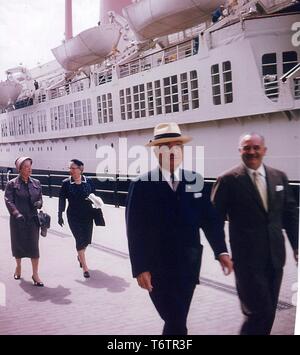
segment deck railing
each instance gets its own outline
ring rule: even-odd
[[[86,176],[93,180],[96,190],[96,194],[101,197],[106,204],[113,205],[116,207],[125,206],[129,185],[132,180],[135,176],[131,176],[108,174],[99,175],[98,177],[87,174]],[[38,179],[41,183],[44,195],[51,197],[58,197],[59,191],[63,180],[70,176],[62,173],[61,175],[49,173],[37,174],[33,174],[32,177]],[[16,173],[0,171],[1,188],[4,192],[7,181],[17,176]],[[296,201],[299,201],[300,191],[300,182],[290,182],[290,185],[295,195]],[[211,188],[216,179],[205,179],[205,183]]]
[[[198,53],[198,45],[199,47],[198,37],[193,39],[176,45],[157,52],[122,65],[121,64],[119,68],[119,72],[120,78],[122,78],[145,71],[150,69],[156,67],[178,61],[185,58],[190,57]]]

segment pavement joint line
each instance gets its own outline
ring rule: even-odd
[[[235,287],[218,282],[202,277],[200,279],[200,286],[202,283],[202,285],[213,288],[220,291],[230,294],[237,295],[237,292]],[[296,307],[291,304],[283,301],[279,301],[277,306],[277,310],[280,311],[287,310]]]
[[[237,292],[235,287],[218,282],[204,277],[200,277],[200,285],[212,288],[216,290],[237,296]],[[106,247],[102,245],[96,243],[92,243],[91,246],[94,249],[119,257],[123,259],[129,259],[129,254],[124,252],[119,251],[115,249]],[[290,309],[296,307],[289,303],[278,300],[277,311],[282,311]],[[51,229],[48,230],[48,233],[61,238],[71,238],[73,237],[69,234]],[[4,217],[2,214],[1,218],[8,220],[10,217],[6,215]]]

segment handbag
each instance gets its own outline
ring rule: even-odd
[[[47,229],[51,228],[50,227],[51,221],[51,216],[41,210],[40,210],[37,215],[38,224],[41,229],[41,236],[46,237],[47,233]]]
[[[94,222],[96,226],[105,226],[105,222],[102,210],[101,208],[92,208],[92,214]]]

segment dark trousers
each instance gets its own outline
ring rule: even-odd
[[[160,281],[153,279],[152,282],[153,286],[153,290],[150,294],[151,299],[160,316],[165,321],[162,335],[187,335],[187,318],[195,287],[195,282],[177,281]]]
[[[241,304],[242,311],[246,318],[242,326],[240,333],[242,335],[270,335],[275,317],[279,294],[283,273],[283,269],[274,269],[271,265],[260,270],[254,270],[247,268],[235,266],[236,285]]]

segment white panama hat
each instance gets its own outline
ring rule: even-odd
[[[154,129],[154,136],[153,140],[150,140],[148,144],[145,145],[149,147],[154,146],[156,146],[165,143],[171,142],[178,141],[184,144],[191,141],[192,139],[191,137],[187,136],[183,136],[179,127],[177,123],[171,122],[169,123],[161,123],[157,125]]]

